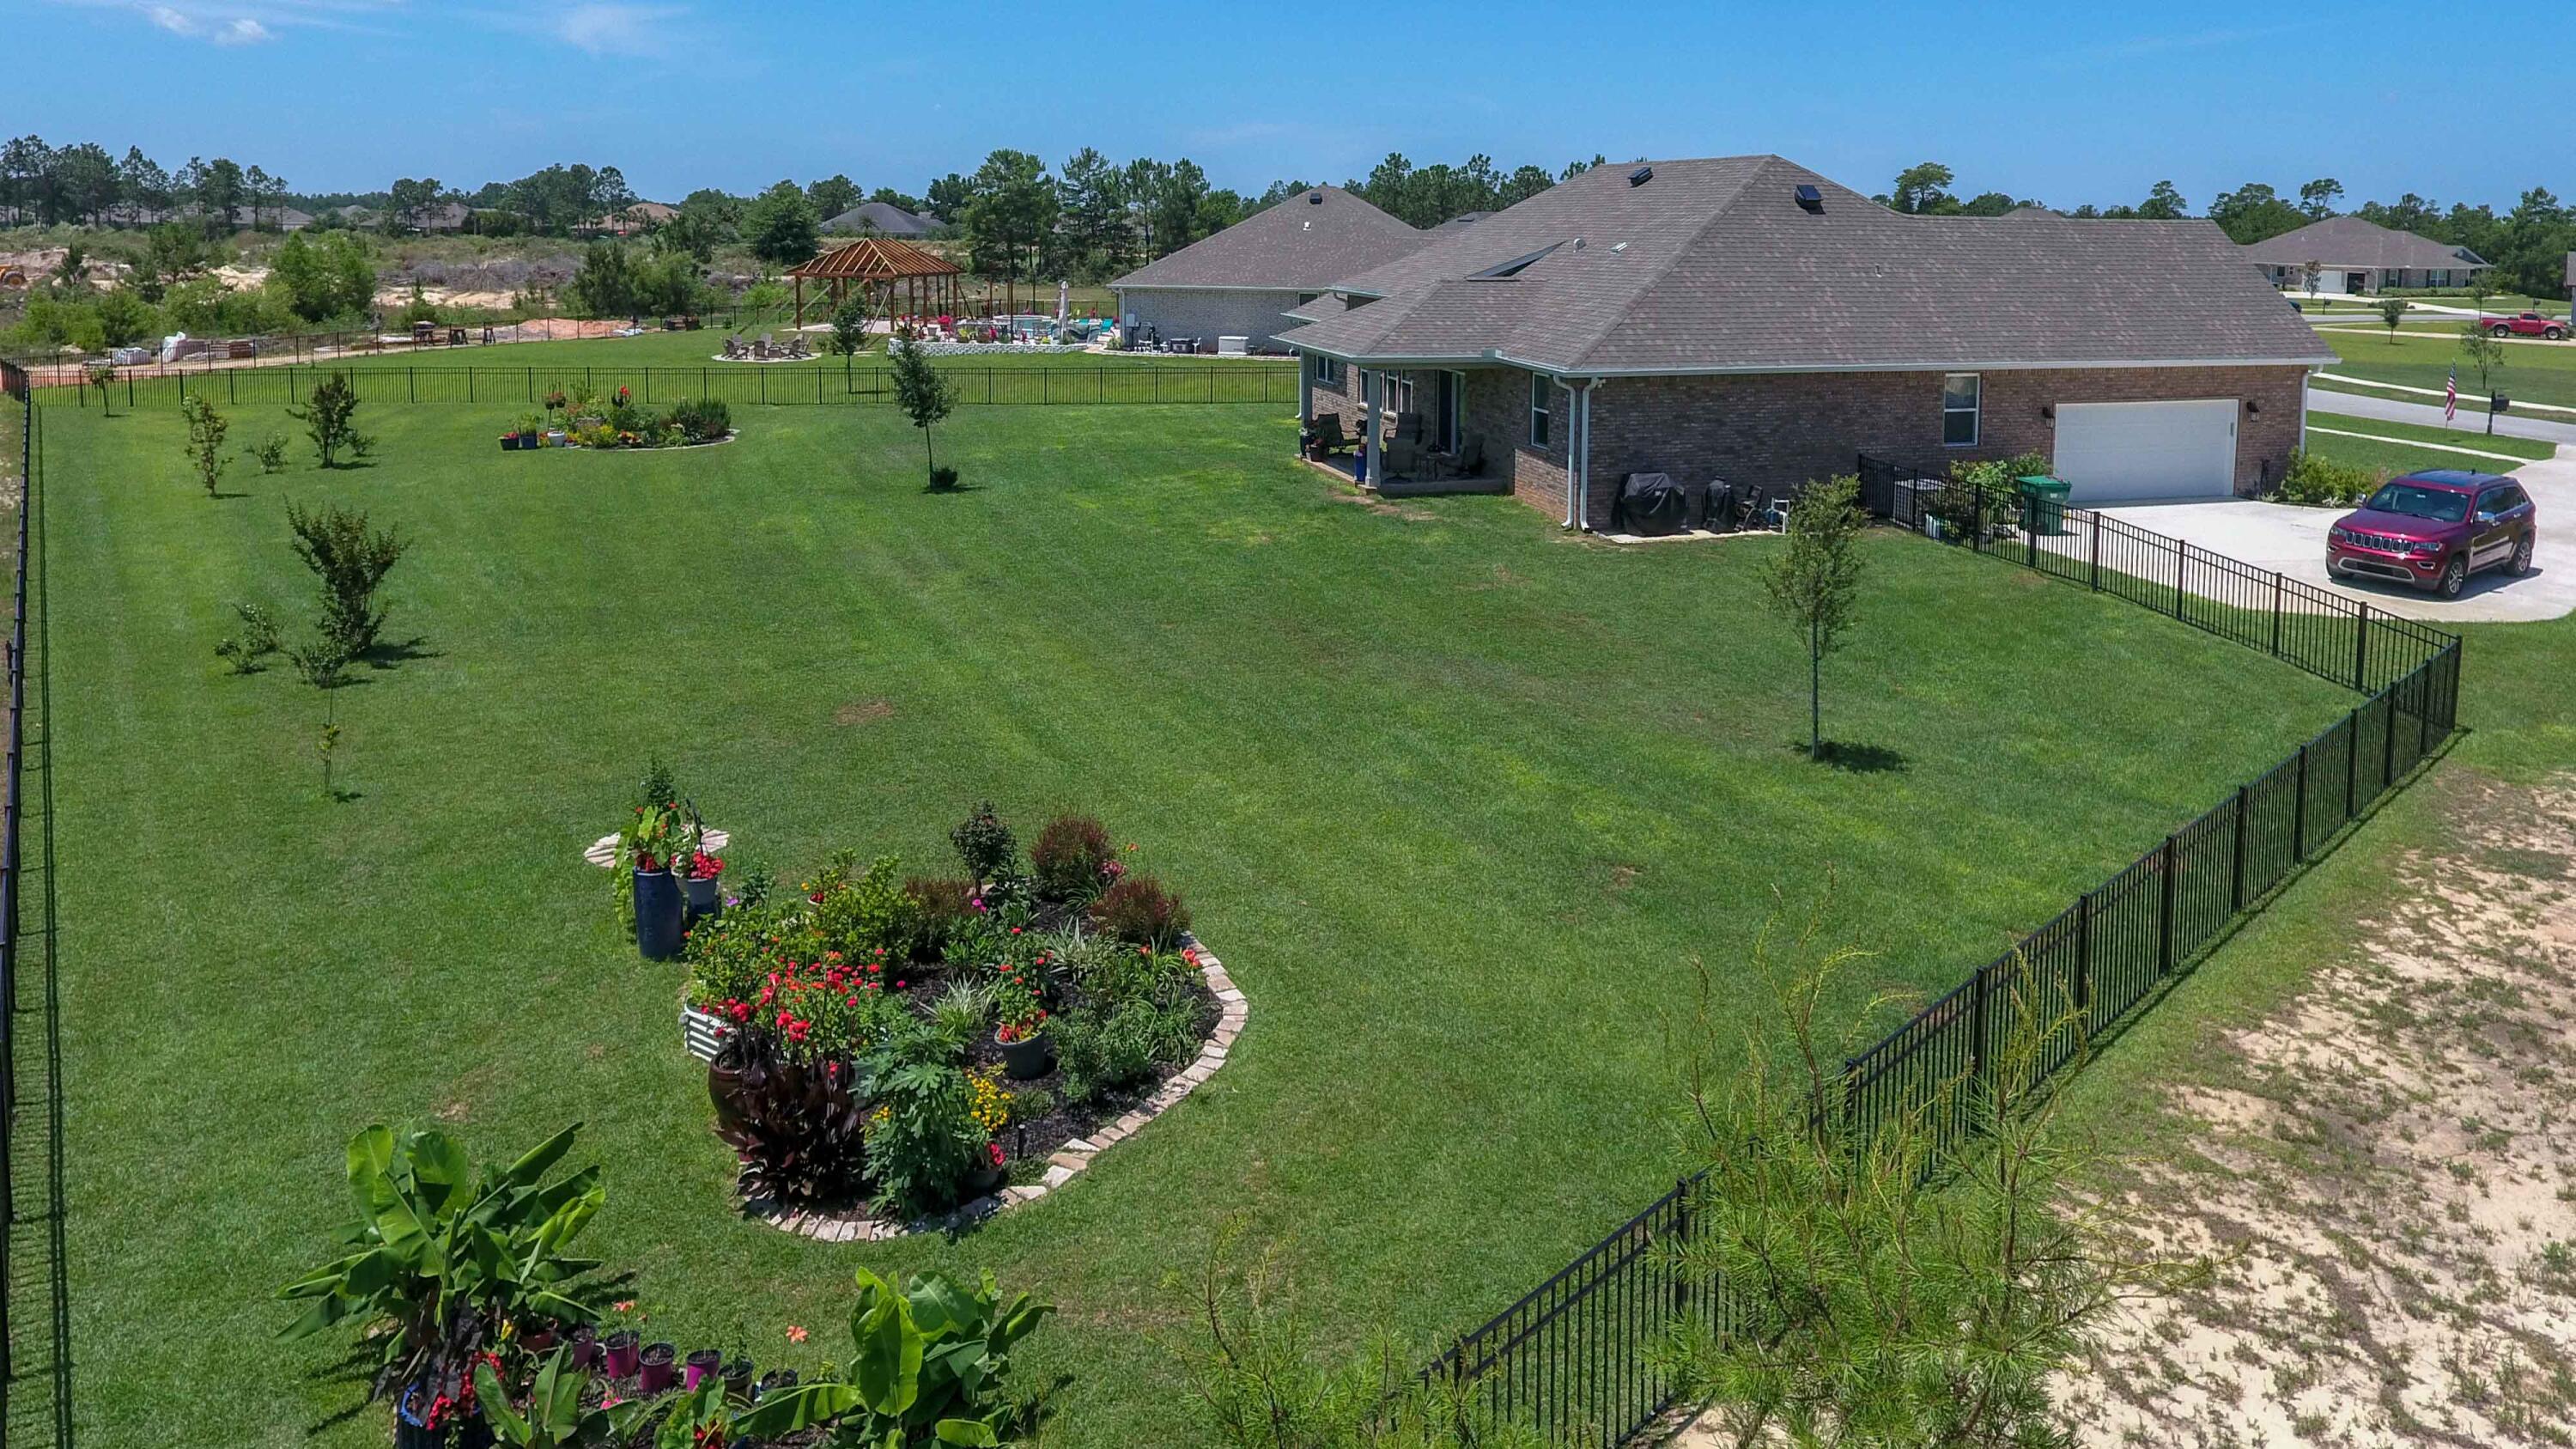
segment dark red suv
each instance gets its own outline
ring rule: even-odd
[[[2516,577],[2530,571],[2536,538],[2536,507],[2514,478],[2462,470],[2438,469],[2409,473],[2385,482],[2359,509],[2340,518],[2329,531],[2329,570],[2334,576],[2399,582],[2449,598],[2458,596],[2472,572],[2501,565]]]

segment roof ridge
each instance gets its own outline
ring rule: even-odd
[[[1729,214],[1756,178],[1769,173],[1775,162],[1815,181],[1824,181],[1822,177],[1775,154],[1765,153],[1752,157],[1702,158],[1711,161],[1752,160],[1758,162],[1709,207],[1709,211],[1673,251],[1630,291],[1623,304],[1567,353],[1574,358],[1585,358],[1609,336],[1630,320],[1636,310],[1695,248],[1705,235]]]

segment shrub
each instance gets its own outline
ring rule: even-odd
[[[853,962],[877,955],[905,960],[914,940],[914,908],[900,884],[898,859],[892,856],[877,857],[864,872],[854,873],[855,852],[838,852],[819,881],[808,886],[812,920],[826,950],[836,950]]]
[[[947,1055],[960,1058],[979,1041],[992,1020],[995,1004],[993,990],[988,986],[968,981],[956,981],[931,1002],[928,1017],[929,1029]]]
[[[734,1424],[742,1442],[775,1442],[810,1425],[828,1425],[832,1444],[887,1445],[1022,1443],[1040,1428],[1044,1396],[1009,1393],[1011,1350],[1039,1327],[1052,1308],[1021,1294],[1005,1303],[989,1271],[974,1285],[934,1273],[908,1280],[901,1289],[863,1268],[855,1272],[860,1295],[850,1317],[854,1355],[808,1384],[767,1394]]]
[[[373,442],[357,431],[353,418],[360,402],[349,374],[333,372],[314,386],[303,408],[290,409],[290,415],[306,423],[322,468],[334,468],[342,450],[363,458]]]
[[[1189,1059],[1198,1049],[1196,1001],[1183,994],[1172,1000],[1144,997],[1105,1007],[1086,1003],[1054,1019],[1051,1033],[1060,1070],[1063,1094],[1068,1102],[1089,1105],[1114,1092],[1140,1086]]]
[[[2386,478],[2387,473],[2356,465],[2340,463],[2303,450],[2293,453],[2275,497],[2280,502],[2313,506],[2345,506],[2371,495]]]
[[[673,404],[668,415],[670,421],[677,425],[691,443],[704,443],[722,439],[731,429],[729,408],[723,400],[715,398],[683,399]]]
[[[284,471],[288,442],[283,434],[272,434],[254,446],[252,455],[258,464],[262,473],[272,475]]]
[[[325,639],[287,651],[287,656],[301,680],[319,689],[334,689],[341,683],[349,658],[337,645]]]
[[[1166,1002],[1193,999],[1192,984],[1196,969],[1180,953],[1112,944],[1094,935],[1068,958],[1068,971],[1090,1005],[1116,1005],[1143,1000]]]
[[[1090,917],[1102,932],[1118,940],[1160,949],[1173,946],[1190,925],[1189,910],[1179,897],[1166,891],[1154,876],[1138,872],[1118,879],[1091,904]]]
[[[985,801],[977,805],[967,819],[951,830],[951,839],[969,879],[980,884],[996,879],[1015,863],[1017,848],[1012,832],[999,818],[992,803]]]
[[[782,1039],[769,1032],[742,1030],[729,1034],[710,1069],[709,1090],[716,1109],[718,1136],[740,1155],[743,1193],[787,1203],[848,1203],[863,1191],[867,1165],[867,1105],[860,1094],[860,1071],[840,1056],[801,1061],[782,1050]]]
[[[220,640],[216,648],[217,654],[228,661],[237,675],[257,672],[260,659],[279,650],[280,644],[278,629],[274,619],[264,607],[254,603],[238,602],[232,605],[242,625],[240,634]]]
[[[903,893],[910,904],[913,929],[908,954],[911,960],[926,962],[940,959],[951,939],[977,914],[970,904],[974,896],[971,882],[949,878],[910,877],[903,883]]]
[[[297,555],[315,574],[321,590],[322,615],[319,624],[324,640],[345,663],[362,657],[375,646],[386,612],[375,603],[375,593],[388,572],[410,548],[393,530],[371,531],[365,513],[329,505],[308,514],[290,500],[288,516]]]
[[[959,476],[956,468],[946,465],[938,465],[932,469],[929,490],[936,492],[954,491],[958,486]]]
[[[999,1151],[975,1115],[975,1101],[966,1073],[952,1065],[912,1060],[882,1073],[875,1084],[875,1109],[869,1116],[866,1145],[877,1190],[874,1200],[879,1212],[911,1217],[944,1210],[959,1201],[971,1176],[999,1164]]]
[[[1082,903],[1090,901],[1107,884],[1108,870],[1114,856],[1106,828],[1090,816],[1062,815],[1047,821],[1029,853],[1040,894],[1052,900]]]

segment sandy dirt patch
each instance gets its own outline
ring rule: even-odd
[[[2408,858],[2352,960],[2322,968],[2297,1000],[2167,1089],[2165,1107],[2197,1123],[2182,1159],[2135,1169],[2134,1188],[2168,1247],[2229,1254],[2212,1285],[2131,1316],[2070,1397],[2092,1446],[2566,1446],[2576,1417],[2576,1125],[2570,1122],[2576,1029],[2576,778],[2540,788],[2451,783],[2456,838],[2445,849]]]

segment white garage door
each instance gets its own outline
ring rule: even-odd
[[[2231,399],[2211,400],[2062,404],[2056,405],[2054,471],[2072,486],[2071,501],[2080,504],[2232,495],[2235,472],[2237,402]]]

